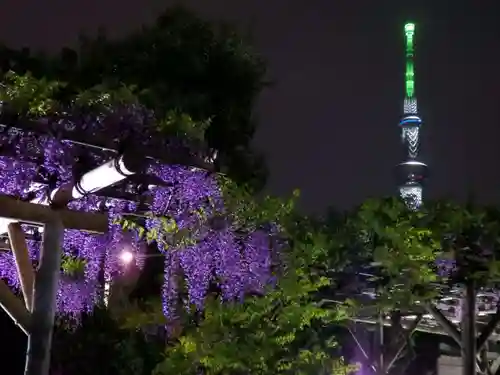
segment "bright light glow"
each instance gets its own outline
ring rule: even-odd
[[[407,161],[401,164],[409,165],[422,166],[426,166],[426,164],[425,163],[414,160],[411,160]]]
[[[406,71],[405,76],[406,98],[414,98],[415,94],[414,79],[414,46],[413,37],[415,28],[415,24],[409,23],[405,25],[406,47]]]
[[[415,31],[415,24],[413,23],[406,23],[404,27],[405,33],[411,33]]]
[[[131,251],[127,250],[124,250],[120,255],[120,259],[123,264],[127,265],[131,263],[134,259],[134,255]]]
[[[400,125],[409,124],[413,124],[417,123],[419,126],[422,122],[422,121],[420,117],[415,115],[408,115],[410,116],[406,116],[401,120]]]

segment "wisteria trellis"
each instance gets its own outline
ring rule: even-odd
[[[261,290],[270,278],[270,244],[267,232],[257,231],[244,236],[235,234],[229,225],[213,227],[204,223],[201,229],[196,212],[202,211],[207,215],[223,211],[222,197],[214,175],[188,166],[166,165],[151,159],[146,173],[160,178],[166,186],[156,186],[146,193],[151,196],[150,212],[159,217],[169,216],[174,219],[178,227],[189,231],[195,240],[181,246],[166,248],[160,240],[157,245],[164,256],[165,266],[163,296],[165,314],[170,316],[178,291],[178,269],[185,276],[189,302],[201,309],[209,284],[217,283],[225,299],[237,298],[247,291]],[[138,105],[109,107],[104,113],[78,112],[38,120],[44,122],[52,135],[39,135],[7,127],[0,135],[0,148],[10,150],[10,156],[0,156],[0,193],[26,198],[30,195],[43,198],[49,190],[71,181],[76,173],[75,168],[83,154],[91,165],[98,166],[115,155],[103,149],[90,148],[57,138],[59,129],[84,131],[90,135],[104,135],[118,144],[124,140],[132,138],[144,146],[168,148],[172,152],[187,152],[197,156],[201,153],[184,137],[161,137],[157,134],[153,113]],[[99,273],[103,266],[107,279],[125,270],[118,258],[124,247],[134,252],[136,259],[143,260],[146,244],[135,231],[124,231],[116,219],[125,213],[135,213],[138,208],[135,202],[109,198],[95,194],[70,202],[68,208],[85,211],[107,210],[109,215],[109,232],[104,235],[90,234],[75,230],[64,230],[63,253],[67,256],[83,260],[84,270],[82,277],[76,278],[63,274],[60,279],[57,300],[58,312],[75,314],[92,309],[99,298]],[[0,278],[5,278],[14,289],[20,287],[12,252],[0,252]],[[36,262],[41,242],[29,240],[28,245],[31,258]],[[161,221],[153,216],[146,221],[146,228],[161,231]]]

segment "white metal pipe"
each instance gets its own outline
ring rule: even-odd
[[[86,173],[75,183],[70,183],[60,186],[49,193],[49,198],[37,199],[32,200],[31,203],[46,205],[53,204],[60,207],[65,206],[72,200],[79,199],[88,194],[91,194],[120,182],[133,175],[139,172],[144,165],[145,159],[134,155],[124,154],[105,163]],[[0,218],[0,233],[6,233],[8,225],[16,220]],[[43,227],[41,227],[39,232],[43,232]]]

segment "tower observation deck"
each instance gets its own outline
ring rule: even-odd
[[[423,185],[428,175],[428,169],[427,165],[419,160],[420,142],[420,129],[422,125],[422,120],[418,114],[418,110],[417,99],[415,93],[415,71],[414,67],[415,45],[414,41],[415,29],[415,24],[411,23],[407,23],[404,27],[405,39],[405,60],[406,64],[405,73],[405,95],[403,105],[403,115],[399,124],[401,131],[401,137],[404,148],[405,156],[404,161],[396,166],[396,171],[397,181],[401,197],[407,201],[410,207],[417,209],[422,203]]]

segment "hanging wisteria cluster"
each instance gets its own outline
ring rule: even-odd
[[[264,289],[270,278],[271,259],[269,235],[264,231],[242,234],[233,232],[230,223],[222,220],[223,224],[211,225],[210,217],[224,212],[221,194],[215,177],[207,172],[187,166],[168,165],[152,160],[146,174],[159,178],[165,185],[158,184],[146,192],[135,192],[138,198],[142,195],[149,196],[150,200],[143,200],[140,208],[137,202],[101,196],[97,193],[70,202],[68,208],[84,211],[107,211],[109,216],[109,231],[106,235],[91,234],[75,230],[64,230],[63,261],[81,265],[81,272],[69,273],[63,266],[57,299],[58,312],[75,314],[92,309],[101,299],[102,280],[110,280],[127,269],[119,257],[124,249],[133,253],[139,267],[143,265],[147,244],[137,230],[124,230],[117,219],[128,213],[144,213],[144,202],[149,213],[145,225],[146,231],[156,230],[157,235],[154,239],[164,257],[165,266],[163,295],[165,315],[172,315],[178,302],[181,284],[186,285],[188,300],[184,303],[201,308],[210,285],[217,284],[223,299],[240,298],[246,291],[258,292]],[[160,137],[156,132],[154,114],[138,105],[110,107],[105,113],[94,113],[90,111],[70,111],[63,115],[37,119],[46,125],[48,131],[45,136],[10,127],[3,127],[0,137],[0,193],[15,196],[30,201],[38,202],[46,200],[52,190],[74,179],[82,159],[90,170],[117,156],[112,152],[61,139],[61,131],[83,132],[87,135],[112,140],[118,145],[129,139],[151,148],[167,148],[173,153],[187,153],[194,156],[202,156],[205,150],[181,137]],[[13,288],[20,287],[12,252],[0,251],[0,277],[6,279]],[[30,254],[35,265],[40,251],[41,235],[32,227],[25,227]],[[176,233],[189,233],[190,240],[167,243],[172,234],[164,229],[165,216],[175,222]],[[182,275],[184,282],[179,282]]]
[[[164,312],[168,317],[174,313],[174,309],[179,298],[180,287],[179,282],[179,272],[185,275],[184,282],[187,286],[188,298],[186,302],[201,309],[210,285],[216,283],[221,292],[222,297],[227,300],[238,299],[247,293],[262,293],[271,280],[271,245],[269,232],[261,230],[243,234],[235,232],[230,223],[223,218],[215,222],[205,219],[224,212],[222,197],[215,179],[199,171],[192,171],[178,167],[170,167],[158,164],[151,167],[150,172],[165,181],[174,182],[169,189],[156,188],[153,192],[152,213],[158,217],[171,216],[181,233],[184,229],[189,231],[191,241],[173,245],[173,249],[167,245],[166,241],[158,240],[158,247],[165,255],[165,267],[163,292]],[[145,222],[149,231],[162,228],[162,220],[153,218]],[[200,210],[205,218],[200,217]]]

